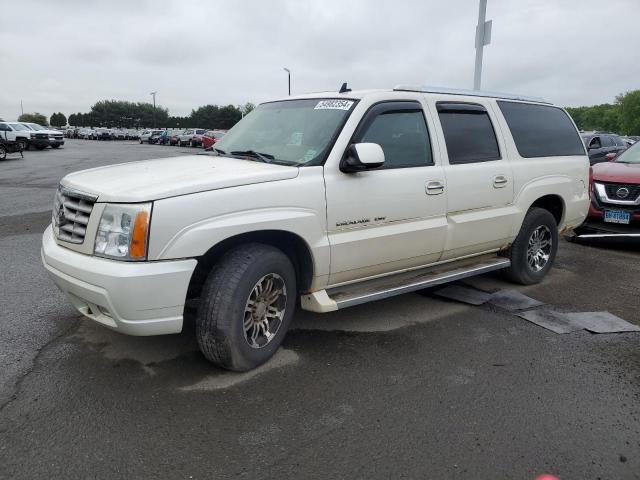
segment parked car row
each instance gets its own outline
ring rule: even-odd
[[[64,134],[69,138],[75,138],[91,140],[138,140],[140,144],[144,143],[176,146],[182,146],[201,147],[207,149],[211,149],[213,145],[225,135],[226,131],[218,129],[212,130],[201,128],[175,129],[140,129],[142,130],[128,129],[90,128],[68,128]]]
[[[96,140],[136,140],[140,138],[140,131],[133,129],[120,129],[98,128],[71,128],[66,130],[66,136],[69,138],[74,138]]]
[[[201,147],[208,150],[212,148],[215,143],[224,137],[226,130],[209,130],[198,128],[190,128],[183,130],[152,130],[150,129],[142,131],[139,139],[140,143],[157,144],[163,145]]]
[[[64,145],[64,134],[58,130],[48,128],[38,124],[27,122],[0,122],[0,135],[5,142],[14,142],[19,146],[20,150],[27,150],[31,148],[42,150],[48,147],[57,148]]]

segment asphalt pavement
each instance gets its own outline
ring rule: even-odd
[[[439,298],[428,292],[409,294],[325,315],[298,311],[283,346],[273,360],[255,371],[239,374],[222,371],[207,363],[197,349],[190,316],[182,334],[158,337],[126,337],[82,319],[48,278],[40,261],[40,236],[49,221],[54,192],[60,178],[69,172],[96,166],[195,152],[189,148],[140,145],[136,143],[69,140],[63,149],[24,153],[25,157],[0,163],[0,479],[94,478],[99,479],[345,478],[388,479],[532,479],[545,472],[564,479],[640,479],[640,333],[594,334],[583,331],[558,335],[490,305],[470,306]],[[627,244],[581,245],[562,242],[555,267],[542,284],[526,287],[509,285],[497,275],[484,275],[468,282],[487,291],[511,287],[564,311],[607,311],[640,325],[640,247]]]

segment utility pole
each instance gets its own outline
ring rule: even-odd
[[[156,97],[157,91],[155,91],[150,93],[150,94],[153,98],[153,124],[152,128],[154,128],[156,127],[155,123],[156,119]]]
[[[491,39],[492,21],[485,21],[487,0],[479,0],[479,8],[478,23],[476,29],[475,44],[476,52],[474,78],[474,90],[480,90],[481,88],[482,65],[483,59],[483,50],[484,46],[490,44]]]
[[[287,72],[288,76],[288,94],[290,97],[291,93],[291,73],[289,69],[285,67],[284,70],[285,71]]]
[[[24,115],[23,105],[23,101],[22,100],[20,101],[21,105],[21,114]]]

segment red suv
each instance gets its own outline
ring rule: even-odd
[[[205,150],[211,150],[213,147],[213,145],[223,138],[227,131],[225,130],[209,130],[202,136],[202,143]]]
[[[576,235],[580,238],[599,238],[620,237],[640,239],[640,143],[637,143],[609,162],[598,163],[592,166],[590,177],[591,202],[588,216],[584,224],[576,230]]]

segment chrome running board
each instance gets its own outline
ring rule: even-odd
[[[640,238],[640,233],[609,233],[605,234],[584,234],[576,235],[576,238],[582,239],[597,238]]]
[[[406,272],[395,275],[329,289],[302,295],[301,302],[303,309],[317,312],[328,312],[411,292],[452,282],[473,276],[509,267],[511,263],[509,259],[489,255],[436,266],[416,271]]]

